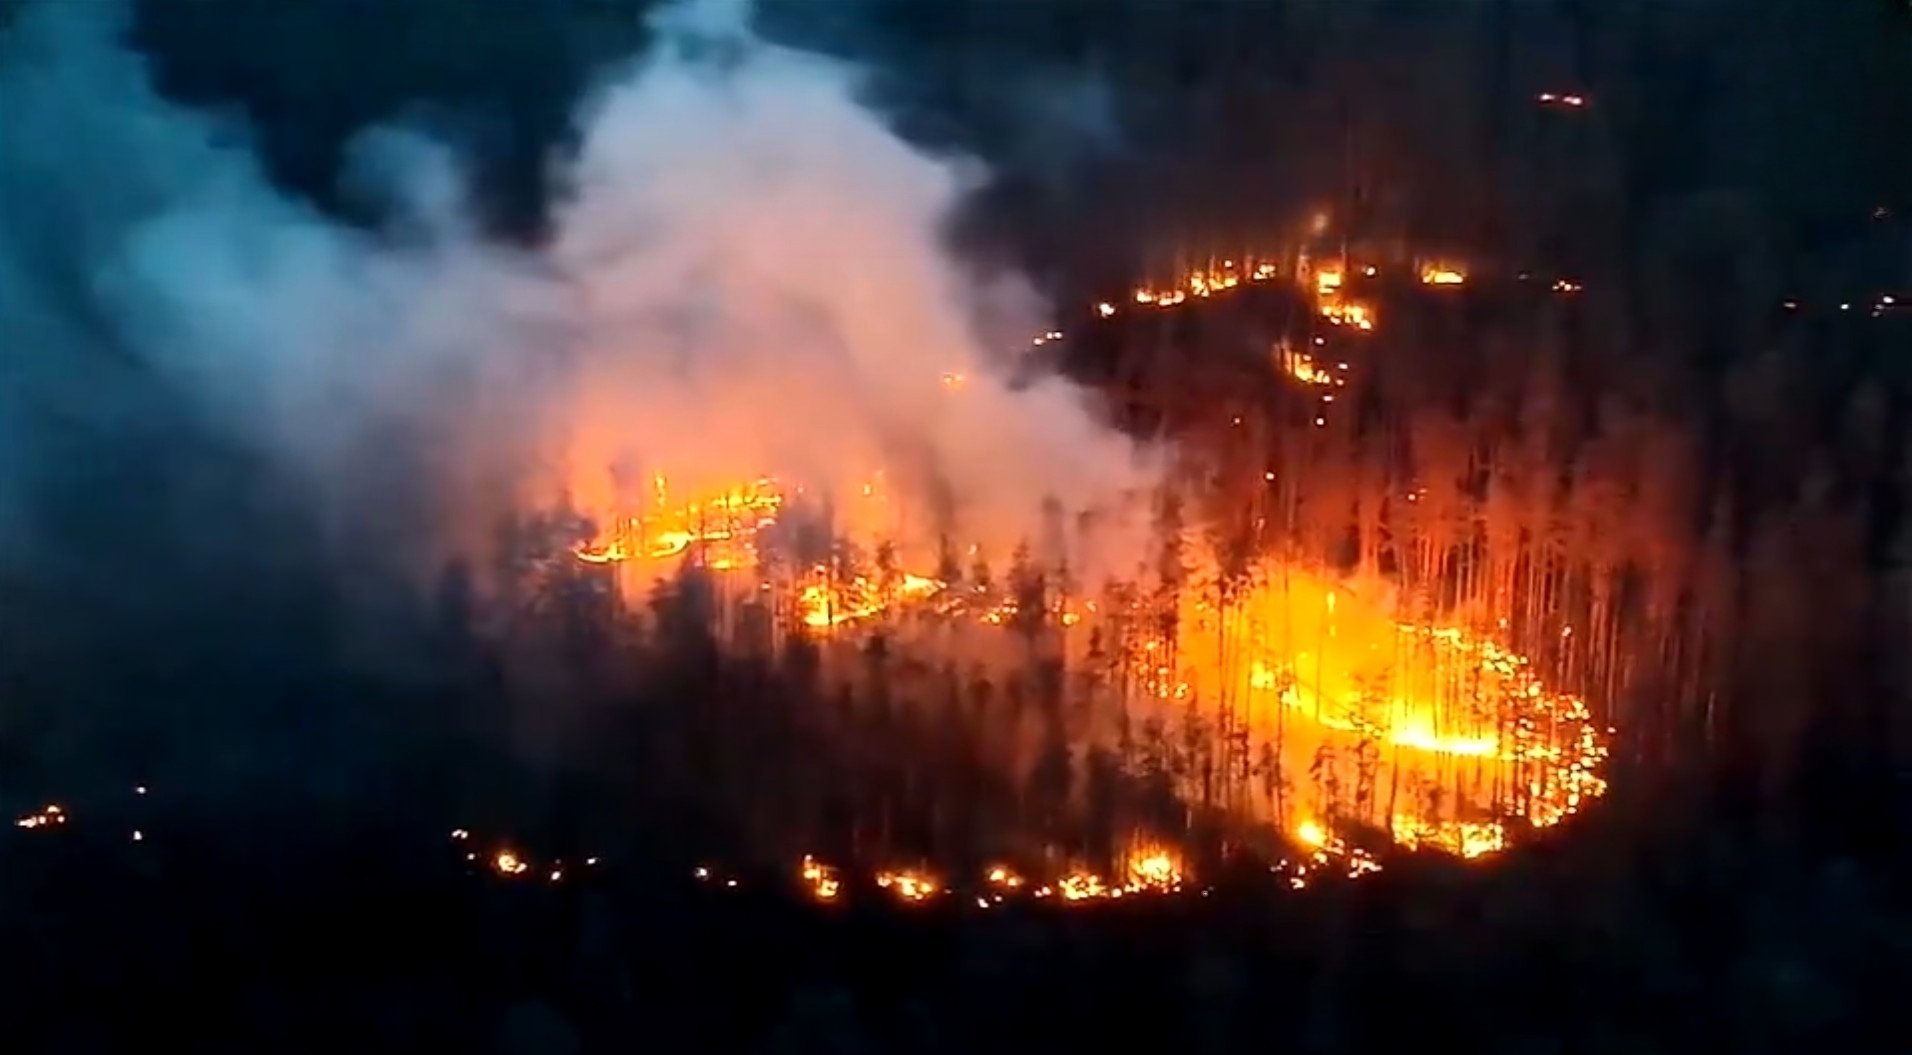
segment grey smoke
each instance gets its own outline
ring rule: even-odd
[[[767,44],[750,33],[745,0],[695,0],[654,15],[657,45],[580,104],[577,156],[554,161],[562,190],[549,243],[529,249],[486,242],[469,218],[460,160],[450,148],[401,127],[368,130],[351,149],[350,185],[387,206],[388,222],[375,232],[344,225],[274,187],[235,121],[173,105],[154,92],[143,60],[117,42],[122,11],[108,3],[29,5],[0,42],[0,263],[0,542],[21,536],[24,480],[62,469],[37,447],[44,416],[64,412],[116,427],[105,362],[135,362],[231,438],[269,458],[310,497],[322,535],[343,552],[374,545],[419,568],[480,544],[501,511],[568,500],[597,515],[614,505],[613,465],[667,473],[690,487],[774,472],[843,490],[880,471],[907,489],[953,496],[957,531],[998,545],[1031,533],[1044,496],[1076,509],[1108,504],[1147,479],[1127,444],[1092,419],[1074,389],[1054,379],[1017,391],[1001,380],[1016,346],[1048,325],[1048,310],[1015,274],[975,275],[945,247],[945,223],[981,178],[975,161],[920,153],[857,101],[860,72],[841,62]],[[941,381],[952,372],[969,380],[955,395]]]

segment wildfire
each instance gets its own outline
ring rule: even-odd
[[[1142,307],[1171,308],[1187,302],[1190,298],[1203,299],[1247,283],[1264,283],[1277,277],[1282,270],[1274,261],[1227,261],[1186,272],[1170,285],[1144,285],[1131,291],[1131,302]],[[1304,254],[1294,270],[1304,287],[1314,294],[1319,314],[1332,324],[1365,332],[1374,331],[1377,321],[1373,305],[1346,297],[1350,269],[1343,260],[1310,266]],[[1430,287],[1456,287],[1466,284],[1466,269],[1444,261],[1422,264],[1419,275],[1421,283]],[[1106,319],[1117,313],[1116,304],[1102,301],[1093,306],[1097,315]],[[1357,268],[1362,277],[1375,278],[1380,270],[1371,264]],[[1578,96],[1564,97],[1579,100]]]
[[[755,533],[775,523],[786,498],[775,480],[764,478],[698,496],[681,503],[672,502],[667,477],[659,475],[653,478],[653,493],[647,509],[638,515],[612,518],[612,529],[573,551],[577,559],[588,564],[618,564],[638,558],[659,562],[683,555],[697,545],[705,548],[707,563],[721,569],[753,564]]]
[[[1369,853],[1360,847],[1352,846],[1318,821],[1307,820],[1297,827],[1297,838],[1310,849],[1307,857],[1299,861],[1285,861],[1270,869],[1283,878],[1289,887],[1297,890],[1305,888],[1317,877],[1337,874],[1351,880],[1381,871],[1381,864]]]
[[[1181,601],[1173,638],[1134,632],[1161,613],[1099,608],[1093,600],[1053,598],[1043,624],[1117,636],[1131,683],[1164,705],[1222,708],[1244,746],[1276,757],[1274,781],[1295,787],[1244,810],[1285,829],[1311,852],[1360,874],[1380,866],[1336,833],[1344,829],[1374,831],[1404,846],[1436,848],[1472,859],[1509,844],[1508,817],[1537,828],[1557,823],[1604,792],[1605,737],[1580,698],[1548,689],[1508,644],[1468,627],[1404,623],[1324,578],[1269,559],[1251,572],[1252,585],[1221,608],[1192,593]],[[890,552],[889,563],[829,559],[792,566],[767,550],[767,531],[784,521],[801,493],[768,476],[681,499],[661,474],[641,510],[611,519],[614,529],[575,551],[581,563],[613,564],[693,558],[711,570],[757,569],[743,588],[800,631],[819,636],[878,623],[908,609],[995,629],[1028,625],[1015,592],[973,581],[956,590],[940,578],[898,568],[887,542],[896,517],[878,473],[853,500],[829,508],[828,532],[854,553]],[[1036,895],[1079,900],[1180,884],[1174,858],[1153,852],[1129,857],[1118,881],[1081,871],[1036,888]],[[1175,286],[1134,290],[1135,303],[1163,307],[1276,276],[1273,263],[1227,260],[1183,276]],[[1351,274],[1345,261],[1306,266],[1296,268],[1329,322],[1367,332],[1376,326],[1371,307],[1346,295]],[[1346,386],[1347,362],[1327,364],[1283,344],[1275,350],[1275,368],[1300,384],[1325,389]],[[909,902],[929,898],[943,887],[927,874],[890,870],[876,884]],[[828,901],[842,888],[836,872],[807,857],[798,870],[815,896]],[[1462,286],[1467,274],[1455,264],[1427,261],[1418,272],[1425,286]],[[964,376],[951,372],[940,379],[944,389],[960,390]],[[1116,314],[1115,303],[1093,305],[1103,318]],[[1327,390],[1314,424],[1326,426]],[[1577,293],[1579,285],[1560,279],[1555,289]],[[987,888],[999,895],[1006,886],[992,878]],[[1062,336],[1049,330],[1036,343]]]
[[[1215,264],[1185,272],[1172,283],[1164,286],[1145,285],[1131,291],[1131,302],[1142,307],[1168,308],[1183,304],[1191,298],[1205,299],[1248,283],[1264,283],[1273,279],[1280,273],[1279,265],[1271,261],[1237,260],[1228,259]],[[1113,303],[1103,302],[1096,305],[1097,315],[1105,318],[1113,316],[1117,310]]]
[[[944,889],[937,880],[921,872],[903,870],[878,872],[875,884],[881,889],[888,890],[901,900],[910,903],[923,902],[941,893]]]
[[[1375,327],[1374,313],[1370,306],[1356,301],[1335,299],[1320,304],[1320,314],[1331,323],[1338,326],[1349,326],[1361,331],[1372,331]]]
[[[1301,843],[1341,860],[1323,816],[1345,817],[1383,831],[1405,846],[1439,848],[1470,858],[1493,852],[1509,842],[1502,817],[1511,811],[1537,827],[1558,823],[1604,791],[1605,741],[1579,697],[1550,691],[1532,671],[1528,660],[1499,642],[1459,627],[1400,623],[1316,576],[1272,565],[1258,576],[1263,584],[1237,599],[1225,624],[1212,604],[1192,599],[1178,622],[1184,641],[1149,638],[1132,642],[1128,659],[1146,692],[1166,703],[1223,698],[1235,677],[1247,692],[1247,737],[1278,741],[1271,749],[1316,777],[1315,818],[1285,824]],[[942,580],[906,571],[846,574],[826,561],[785,584],[797,626],[817,635],[881,619],[902,607],[949,595],[937,610],[990,628],[1018,625],[1018,598],[972,585],[953,595]],[[773,524],[786,502],[778,485],[766,479],[673,509],[631,519],[653,559],[681,555],[699,546],[712,568],[756,564],[759,532]],[[1242,673],[1190,661],[1205,651],[1192,646],[1225,625]],[[1064,629],[1125,615],[1057,598],[1046,620]],[[1116,883],[1084,873],[1055,887],[1066,900],[1135,889],[1134,874]],[[1345,382],[1306,354],[1282,351],[1285,372],[1305,384],[1328,387]],[[913,872],[889,872],[877,880],[906,900],[921,900],[941,888],[936,881]],[[840,881],[813,860],[805,862],[805,878],[820,897],[833,897]],[[865,486],[865,497],[880,499],[876,485]]]
[[[1159,848],[1148,848],[1133,854],[1128,863],[1128,889],[1138,892],[1145,891],[1172,891],[1180,889],[1182,882],[1182,870],[1176,857],[1167,850]]]
[[[1533,828],[1557,824],[1605,792],[1606,737],[1579,696],[1548,690],[1525,657],[1495,639],[1458,627],[1398,623],[1354,592],[1292,569],[1276,569],[1271,577],[1242,594],[1225,612],[1204,601],[1185,602],[1178,620],[1184,642],[1148,637],[1131,644],[1127,659],[1150,692],[1164,702],[1225,700],[1239,735],[1312,785],[1254,807],[1291,832],[1299,843],[1341,859],[1332,832],[1342,819],[1403,843],[1475,857],[1501,849],[1511,841],[1505,818],[1512,813]],[[1240,657],[1241,673],[1213,660],[1219,653]]]
[[[1290,349],[1284,345],[1276,350],[1276,365],[1281,372],[1304,384],[1316,386],[1345,386],[1345,379],[1337,376],[1336,372],[1319,365],[1311,355]],[[1345,372],[1346,364],[1337,364],[1336,371]]]
[[[1006,866],[997,865],[991,867],[986,874],[986,881],[992,888],[1012,891],[1021,889],[1026,882],[1022,876]]]
[[[799,872],[801,880],[816,900],[826,902],[835,900],[840,893],[841,883],[836,869],[823,865],[810,855],[806,855],[802,860]]]
[[[1092,873],[1078,872],[1064,876],[1057,883],[1055,888],[1065,901],[1074,902],[1102,898],[1111,896],[1111,890],[1101,877]],[[1049,888],[1038,889],[1037,896],[1042,897],[1049,896]]]

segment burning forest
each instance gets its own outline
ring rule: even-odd
[[[1293,969],[1271,987],[1318,1050],[1338,1050],[1332,1023],[1415,972],[1473,957],[1475,934],[1571,960],[1657,900],[1660,861],[1754,859],[1777,875],[1798,846],[1863,858],[1902,815],[1909,629],[1905,203],[1870,186],[1862,209],[1827,190],[1785,224],[1754,219],[1816,176],[1674,199],[1676,87],[1625,56],[1633,32],[1673,49],[1689,16],[1593,33],[1587,5],[1493,5],[1425,20],[1267,2],[1165,26],[1147,2],[843,13],[770,0],[584,0],[560,13],[502,8],[567,57],[565,76],[490,84],[521,57],[471,60],[511,111],[504,130],[424,104],[328,112],[327,153],[277,138],[311,100],[295,69],[193,55],[211,9],[0,1],[0,486],[0,787],[31,868],[151,889],[205,873],[221,904],[319,873],[371,887],[393,859],[408,904],[548,923],[511,985],[596,992],[565,1014],[638,1022],[630,981],[596,982],[609,900],[670,917],[657,956],[821,959],[891,941],[907,962],[1050,936],[1068,976],[1115,942],[1133,961],[1093,998],[1149,1003],[1134,935],[1149,930],[1196,966],[1161,985],[1249,991],[1211,959],[1212,933],[1239,929]],[[1724,62],[1711,72],[1740,130],[1792,105]],[[1778,904],[1881,897],[1843,872],[1763,896],[1759,926],[1780,928]],[[343,34],[386,23],[348,6],[302,17]],[[451,7],[419,39],[490,39]],[[1734,29],[1733,48],[1788,37],[1774,13]],[[1233,26],[1241,54],[1197,39],[1193,23]],[[1487,998],[1422,995],[1428,1021]],[[688,973],[645,999],[701,1001]],[[501,152],[533,176],[528,191],[492,171]],[[1735,153],[1824,161],[1827,145]],[[1513,980],[1495,1004],[1539,1007]]]
[[[1373,509],[1369,538],[1351,567],[1335,545],[1359,524],[1309,525],[1322,501],[1308,494],[1312,466],[1283,447],[1314,447],[1336,394],[1351,400],[1345,361],[1317,374],[1312,359],[1284,351],[1271,357],[1265,377],[1315,413],[1211,451],[1182,450],[1147,498],[1153,523],[1123,564],[1104,558],[1101,582],[1083,574],[1070,544],[1095,524],[1051,504],[1041,531],[1005,553],[939,534],[935,548],[907,545],[912,518],[879,472],[840,502],[762,477],[707,494],[675,499],[663,472],[630,506],[577,521],[594,529],[569,552],[621,612],[640,611],[656,583],[692,575],[702,584],[710,633],[723,648],[766,658],[812,649],[852,698],[876,691],[908,708],[935,707],[1000,678],[1036,709],[1034,742],[974,761],[1027,784],[1039,764],[1059,766],[1052,792],[1070,827],[1143,830],[1114,817],[1091,819],[1073,767],[1086,763],[1185,806],[1177,835],[1188,835],[1198,812],[1279,830],[1304,851],[1374,839],[1475,857],[1503,848],[1514,830],[1552,826],[1600,796],[1610,735],[1582,695],[1551,687],[1516,640],[1538,651],[1555,678],[1579,676],[1602,694],[1615,689],[1613,614],[1563,604],[1565,588],[1527,552],[1473,554],[1477,540],[1444,537],[1455,496],[1435,497],[1413,477],[1392,482],[1393,493],[1353,494],[1353,507]],[[1221,487],[1193,485],[1208,458],[1245,458],[1269,465],[1231,523]],[[1178,284],[1202,298],[1236,286],[1233,260]],[[1572,617],[1591,619],[1601,645],[1575,670]],[[1314,285],[1328,327],[1342,303],[1317,273]],[[1250,281],[1268,281],[1283,269],[1266,261],[1252,267]],[[1142,288],[1135,303],[1172,307],[1168,296]],[[1426,477],[1458,476],[1458,467],[1427,465]],[[1062,331],[1045,331],[1035,346],[1067,340]]]

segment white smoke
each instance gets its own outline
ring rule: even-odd
[[[117,42],[118,10],[110,4],[43,3],[25,10],[0,45],[0,312],[9,332],[0,350],[0,378],[21,381],[12,397],[0,390],[0,442],[20,440],[25,405],[74,382],[46,363],[88,342],[132,351],[241,436],[306,477],[336,537],[468,546],[503,509],[569,497],[589,513],[608,513],[620,474],[663,472],[694,486],[775,473],[838,489],[883,472],[970,536],[996,542],[1031,530],[1044,497],[1075,511],[1108,505],[1143,481],[1128,443],[1094,421],[1070,386],[1053,380],[1015,391],[1003,378],[1008,351],[1048,325],[1037,296],[1014,276],[978,279],[947,251],[943,227],[980,175],[974,162],[920,153],[859,102],[856,69],[755,38],[745,0],[692,0],[655,15],[656,48],[596,91],[579,112],[579,151],[556,165],[561,194],[549,243],[534,249],[488,244],[469,220],[458,158],[445,147],[400,129],[373,130],[355,144],[352,178],[394,204],[394,223],[376,234],[340,224],[272,186],[238,126],[160,99],[141,60]],[[0,464],[0,532],[6,528],[8,470]]]

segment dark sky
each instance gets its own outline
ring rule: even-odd
[[[1374,215],[1436,238],[1487,239],[1526,253],[1567,235],[1527,230],[1597,198],[1645,228],[1705,197],[1746,196],[1764,236],[1791,250],[1835,254],[1873,204],[1906,208],[1912,159],[1912,49],[1905,18],[1880,2],[1655,0],[1284,3],[1273,0],[937,0],[767,0],[761,21],[774,37],[847,55],[876,67],[872,95],[912,137],[983,154],[1000,176],[983,226],[1019,243],[1020,252],[1065,265],[1170,253],[1289,222],[1297,201],[1352,194]],[[183,97],[245,108],[259,125],[277,172],[317,195],[333,190],[339,144],[356,128],[400,113],[417,114],[474,143],[488,159],[500,211],[518,219],[535,212],[545,160],[582,85],[639,45],[641,0],[557,0],[489,5],[433,0],[394,5],[351,0],[269,3],[142,3],[138,38],[159,60],[165,84]],[[1573,128],[1548,127],[1530,101],[1549,88],[1595,95],[1598,110]]]

